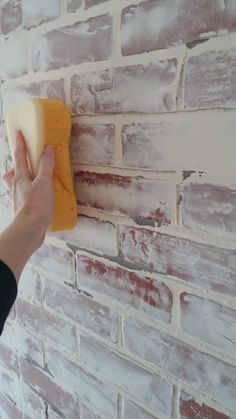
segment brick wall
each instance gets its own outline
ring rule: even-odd
[[[2,0],[0,10],[0,74],[1,84],[0,171],[2,175],[10,166],[4,123],[6,111],[15,102],[30,96],[53,97],[61,99],[70,107],[73,124],[71,140],[71,164],[78,203],[78,224],[72,232],[48,235],[44,245],[33,255],[20,278],[18,298],[5,327],[0,344],[0,417],[4,419],[60,419],[223,419],[236,418],[236,112],[236,13],[235,0],[30,0]],[[12,216],[2,183],[0,189],[1,230],[8,224]]]

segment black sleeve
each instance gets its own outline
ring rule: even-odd
[[[5,322],[16,299],[17,295],[17,285],[15,277],[13,273],[9,267],[4,262],[0,260],[0,335],[2,334]]]

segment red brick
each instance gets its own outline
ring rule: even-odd
[[[18,321],[22,327],[26,328],[29,333],[49,340],[73,352],[76,350],[75,340],[74,327],[69,324],[62,319],[59,318],[43,309],[29,303],[18,298],[16,303],[17,317]]]
[[[236,410],[236,402],[235,398],[236,390],[236,367],[228,364],[184,343],[141,322],[127,317],[124,324],[124,347],[131,353],[141,357],[143,359],[164,369],[165,373],[173,374],[177,379],[181,379],[195,389],[213,398],[219,403],[235,412]],[[96,361],[98,354],[94,355]]]
[[[117,236],[116,227],[114,224],[85,216],[79,215],[79,219],[77,224],[74,229],[69,232],[64,233],[53,233],[52,235],[60,239],[65,241],[68,245],[72,245],[81,249],[93,251],[99,254],[110,256],[117,256],[118,254]],[[93,238],[96,237],[96,240]]]
[[[200,404],[195,401],[193,397],[182,391],[181,393],[180,406],[180,411],[181,419],[230,419],[230,417],[210,407],[205,404],[204,403]]]
[[[1,418],[6,418],[23,419],[23,416],[23,415],[19,408],[6,396],[2,393],[0,393],[0,414]],[[26,418],[24,418],[24,419],[28,419]]]
[[[124,227],[121,239],[121,252],[125,260],[136,266],[152,271],[154,271],[173,276],[198,286],[224,294],[232,296],[236,296],[236,290],[234,286],[236,277],[236,252],[233,250],[227,250],[211,245],[198,243],[185,239],[161,234],[143,229],[127,228]]]
[[[77,256],[77,269],[79,285],[84,289],[86,289],[91,293],[95,292],[109,297],[117,301],[126,307],[132,307],[166,323],[170,321],[172,302],[172,296],[171,292],[166,285],[139,273],[128,271],[118,266],[112,266],[79,254]]]
[[[0,46],[0,79],[4,80],[9,79],[17,78],[22,76],[27,73],[27,46],[26,40],[18,39],[9,39],[4,41],[1,41]]]
[[[224,112],[221,110],[204,110],[197,112],[180,112],[162,115],[156,115],[155,122],[143,122],[141,118],[135,117],[136,122],[122,126],[122,148],[123,162],[124,166],[152,169],[163,171],[203,171],[209,173],[219,173],[220,167],[224,176],[228,173],[232,178],[232,170],[235,160],[235,146],[236,114],[235,110]],[[205,136],[201,135],[204,130]],[[225,162],[222,168],[222,161]]]
[[[105,346],[86,336],[81,335],[80,346],[80,354],[82,362],[88,365],[91,370],[93,370],[105,379],[112,384],[117,386],[122,389],[122,391],[132,394],[137,399],[148,405],[151,410],[155,411],[159,411],[167,415],[171,415],[172,395],[172,386],[165,378],[150,372],[131,360],[126,359],[117,353]],[[139,338],[140,344],[143,345],[143,336],[140,340],[140,334]]]
[[[178,75],[176,58],[162,61],[158,60],[146,65],[137,65],[110,69],[100,72],[94,72],[82,75],[73,75],[71,82],[71,91],[72,109],[74,114],[120,113],[137,112],[145,113],[173,111],[176,110],[176,83]]]
[[[170,224],[172,220],[175,207],[175,187],[170,184],[156,180],[152,180],[146,179],[140,176],[136,177],[122,176],[108,173],[104,174],[100,174],[80,171],[81,172],[74,172],[75,189],[79,203],[86,206],[100,209],[109,212],[129,216],[141,223],[145,223],[145,220],[152,223],[157,222],[160,224]]]
[[[84,0],[84,2],[81,0],[67,0],[67,11],[70,12],[75,12],[77,9],[85,7],[84,8],[86,9],[95,5],[97,5],[103,3],[108,0]]]
[[[5,119],[6,112],[16,103],[28,98],[37,97],[52,98],[61,100],[65,102],[64,83],[64,79],[58,80],[50,80],[42,81],[38,83],[32,83],[28,85],[24,85],[18,86],[12,88],[8,88],[3,89],[2,93],[3,109],[3,116]]]
[[[20,25],[22,21],[21,0],[9,0],[2,7],[1,5],[0,13],[1,27],[1,31],[4,35],[14,30]]]
[[[32,64],[34,71],[46,71],[80,64],[86,62],[90,62],[106,60],[110,57],[112,50],[112,18],[108,15],[96,17],[84,22],[75,23],[74,25],[53,30],[45,34],[34,39],[32,49]]]
[[[71,392],[71,394],[63,388],[56,384],[53,378],[46,372],[34,366],[25,359],[21,357],[20,359],[21,373],[23,379],[31,385],[37,391],[50,403],[71,419],[78,419],[78,413],[76,407],[76,398]]]
[[[151,0],[135,4],[123,9],[122,14],[121,28],[122,36],[122,49],[123,55],[137,54],[142,52],[166,48],[183,43],[189,43],[201,39],[206,39],[210,36],[214,36],[223,29],[230,31],[234,31],[236,27],[236,11],[232,0],[217,4],[214,0],[194,0],[190,5],[188,1],[181,1]]]
[[[24,409],[24,419],[30,419],[39,417],[44,418],[46,410],[45,402],[41,396],[40,396],[35,392],[29,386],[23,382],[21,388],[22,388],[22,392]]]
[[[38,266],[41,269],[45,270],[45,274],[51,274],[56,275],[62,278],[66,278],[66,281],[74,283],[75,281],[75,268],[74,255],[72,251],[58,248],[44,243],[32,256],[29,261],[34,265]]]
[[[184,97],[185,103],[185,109],[189,110],[194,109],[212,108],[216,107],[225,108],[236,108],[236,49],[230,49],[232,50],[218,51],[209,51],[189,58],[186,65],[185,78],[185,93]]]
[[[200,230],[215,235],[235,240],[236,230],[236,190],[209,184],[190,184],[185,186],[183,192],[183,203],[182,214],[183,226],[192,230]]]
[[[40,2],[37,0],[22,0],[22,18],[24,27],[28,29],[41,24],[55,19],[60,16],[61,6],[61,0],[41,0]]]
[[[236,340],[236,332],[235,328],[236,318],[236,311],[221,306],[221,305],[184,292],[182,293],[180,298],[181,316],[181,322],[182,328],[190,334],[212,344],[217,347],[223,349],[223,351],[230,352],[232,356],[235,356]]]
[[[138,419],[158,419],[158,416],[154,416],[150,414],[146,411],[130,401],[125,399],[124,404],[124,419],[129,419],[133,418]]]
[[[80,397],[81,403],[89,404],[92,410],[97,412],[102,418],[115,418],[117,413],[117,392],[109,385],[104,383],[103,377],[100,379],[94,376],[83,367],[64,356],[61,351],[55,350],[55,347],[47,347],[46,356],[47,366],[49,371],[55,378],[59,382],[63,382],[63,385],[71,391],[76,392]]]
[[[49,307],[57,313],[65,316],[78,322],[78,326],[82,326],[96,333],[102,337],[105,337],[113,342],[117,342],[118,326],[118,314],[116,310],[103,305],[94,300],[93,297],[88,297],[82,294],[78,287],[71,289],[71,287],[62,286],[46,278],[44,284],[44,300],[48,307]]]
[[[72,136],[70,146],[71,163],[77,164],[78,163],[91,163],[108,165],[112,165],[114,160],[115,144],[115,128],[114,124],[95,124],[91,125],[87,124],[72,124]]]

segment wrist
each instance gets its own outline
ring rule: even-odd
[[[43,221],[43,217],[42,217],[37,213],[30,208],[25,206],[22,209],[18,214],[17,217],[19,217],[19,221],[24,228],[28,239],[32,249],[32,253],[36,250],[41,246],[43,242],[45,237],[46,231]]]

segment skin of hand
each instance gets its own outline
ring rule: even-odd
[[[55,165],[55,153],[52,146],[47,146],[43,151],[40,160],[38,173],[34,179],[28,167],[27,154],[27,150],[24,138],[21,132],[17,130],[16,135],[16,145],[14,153],[14,168],[5,174],[3,178],[7,188],[7,193],[9,200],[13,203],[15,217],[12,222],[0,235],[0,259],[7,263],[15,275],[17,283],[18,282],[22,271],[31,254],[41,246],[44,240],[48,226],[50,225],[53,213],[55,198],[53,184],[53,177]]]

